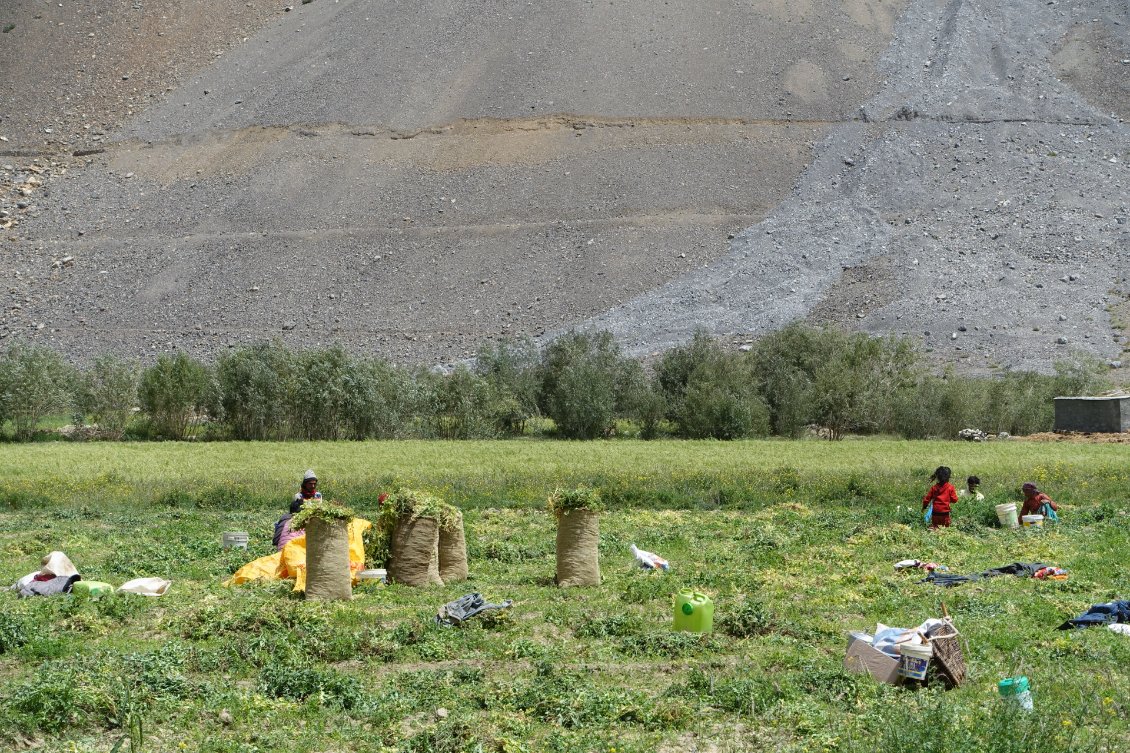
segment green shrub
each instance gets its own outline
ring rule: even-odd
[[[558,432],[564,437],[574,439],[590,439],[610,434],[619,411],[630,403],[631,388],[638,383],[636,377],[638,365],[623,356],[610,333],[602,332],[595,335],[571,333],[556,340],[546,349],[540,369],[541,381],[540,401],[544,412],[555,421]]]
[[[268,696],[298,700],[314,699],[321,705],[335,706],[345,710],[362,709],[368,705],[362,684],[355,678],[332,669],[302,664],[267,665],[260,673],[258,686],[260,691]]]
[[[222,355],[216,365],[217,378],[222,392],[222,402],[225,422],[235,439],[283,440],[290,435],[290,414],[287,402],[293,388],[295,357],[278,340],[241,348]]]
[[[491,414],[499,431],[509,435],[520,435],[524,433],[527,420],[538,413],[538,394],[539,388],[537,347],[527,338],[519,340],[504,340],[496,344],[488,342],[481,346],[476,357],[474,371],[490,384],[492,404]]]
[[[329,348],[304,351],[296,355],[295,375],[291,400],[291,418],[296,436],[313,440],[333,440],[345,438],[348,434],[350,410],[350,389],[354,365],[346,351],[340,345]]]
[[[103,355],[95,360],[92,366],[83,375],[79,392],[77,396],[79,410],[94,421],[103,437],[113,440],[121,439],[138,403],[138,390],[141,372],[135,363],[123,362],[109,355]]]
[[[0,425],[5,420],[13,421],[18,439],[30,439],[40,421],[53,414],[69,413],[73,403],[76,373],[56,352],[42,346],[17,342],[0,355]]]
[[[154,365],[143,371],[139,387],[139,399],[141,407],[150,420],[157,435],[166,439],[183,440],[188,436],[192,428],[202,421],[209,412],[218,413],[220,409],[218,402],[219,389],[209,369],[182,352],[173,355],[161,354]]]
[[[411,436],[414,428],[419,391],[410,370],[396,367],[381,359],[368,359],[354,363],[351,372],[351,377],[345,386],[348,409],[347,434],[351,439],[393,439]]]
[[[0,612],[0,654],[12,651],[26,644],[31,639],[22,619],[15,615]]]
[[[435,436],[446,439],[482,439],[496,437],[499,432],[499,422],[492,413],[494,402],[490,383],[461,364],[451,373],[438,379],[436,394],[436,409],[432,418]]]
[[[772,617],[770,612],[761,602],[747,597],[736,604],[727,606],[722,612],[718,621],[718,626],[721,632],[737,638],[747,638],[767,633],[772,630]]]

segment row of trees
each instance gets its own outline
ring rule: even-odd
[[[46,347],[16,343],[0,356],[0,422],[10,422],[18,439],[31,438],[45,416],[71,414],[79,425],[94,424],[100,437],[182,439],[192,436],[257,440],[319,439],[484,438],[527,434],[532,419],[552,418],[554,433],[565,438],[588,439],[609,435],[626,422],[645,439],[661,435],[723,439],[775,435],[797,437],[815,427],[834,439],[848,433],[951,437],[964,426],[1021,434],[1051,429],[1055,394],[1084,394],[1104,387],[1101,369],[1095,364],[1059,364],[1054,376],[1012,371],[988,379],[931,373],[910,340],[812,328],[797,323],[762,339],[747,352],[733,352],[702,333],[684,346],[669,351],[649,368],[623,354],[609,333],[569,334],[540,351],[527,340],[485,345],[473,363],[448,372],[398,366],[378,358],[355,358],[339,347],[294,352],[273,341],[232,351],[210,366],[182,353],[163,355],[146,368],[106,356],[80,371]]]

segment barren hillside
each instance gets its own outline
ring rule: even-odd
[[[17,0],[0,11],[0,78],[0,154],[0,258],[6,281],[0,337],[31,336],[81,358],[107,350],[139,357],[179,347],[207,357],[233,345],[276,336],[295,346],[335,342],[400,360],[449,361],[467,356],[483,338],[526,334],[543,338],[579,325],[611,328],[634,353],[646,354],[681,341],[700,326],[738,342],[797,318],[918,337],[940,358],[974,371],[1003,365],[1043,368],[1075,349],[1112,360],[1122,352],[1107,309],[1119,305],[1130,240],[1126,162],[1130,157],[1130,11],[1124,3],[805,1],[562,3],[323,0],[296,5],[117,1],[65,5]]]

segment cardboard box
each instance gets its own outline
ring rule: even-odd
[[[846,670],[855,674],[868,674],[877,680],[890,684],[898,684],[898,671],[899,660],[892,657],[874,648],[864,640],[856,639],[850,643],[843,664]]]

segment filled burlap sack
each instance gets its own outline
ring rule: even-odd
[[[425,517],[415,517],[405,514],[398,518],[392,535],[388,573],[390,581],[416,587],[432,585],[444,585],[439,573],[439,523],[435,518]]]
[[[462,513],[453,510],[449,517],[441,524],[439,533],[438,550],[439,574],[444,584],[466,580],[468,576],[468,569],[466,548]]]
[[[563,512],[557,516],[556,560],[557,568],[556,583],[562,587],[599,585],[601,581],[598,547],[599,543],[599,513],[588,510],[574,509]]]
[[[306,524],[306,568],[305,597],[311,600],[349,600],[352,595],[349,547],[348,520],[340,519],[325,521],[319,518],[311,518]]]

